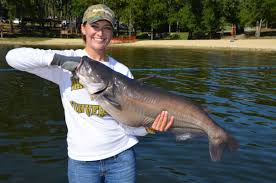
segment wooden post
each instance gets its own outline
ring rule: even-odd
[[[0,30],[1,38],[3,38],[3,24],[4,23],[0,22]]]

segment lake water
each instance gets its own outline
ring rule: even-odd
[[[148,83],[185,96],[206,107],[210,110],[213,119],[238,139],[241,148],[235,153],[225,152],[222,161],[216,163],[209,160],[208,143],[207,138],[200,138],[192,139],[182,142],[175,141],[174,137],[168,133],[149,135],[140,138],[140,142],[135,148],[137,156],[137,182],[156,183],[178,183],[182,182],[197,183],[250,183],[255,182],[266,183],[275,182],[276,176],[276,53],[239,52],[235,51],[216,51],[180,49],[126,48],[110,48],[109,54],[129,66],[136,78],[144,77],[153,74],[159,76],[148,81]],[[58,90],[54,84],[27,73],[16,71],[7,66],[4,59],[6,52],[14,46],[0,46],[0,95],[0,182],[7,183],[28,183],[32,182],[47,183],[58,183],[67,182],[67,160],[66,137],[67,130],[64,121],[62,108]],[[64,49],[59,46],[55,49]]]

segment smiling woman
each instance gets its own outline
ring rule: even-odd
[[[106,49],[112,38],[115,19],[115,15],[111,9],[104,5],[100,4],[90,6],[84,14],[81,28],[85,44],[84,49],[70,50],[47,50],[28,48],[17,48],[9,51],[6,57],[8,64],[17,69],[31,73],[53,82],[59,86],[68,132],[67,138],[68,150],[68,177],[70,183],[103,182],[123,182],[130,183],[135,182],[136,173],[135,154],[132,147],[139,142],[135,136],[142,136],[147,134],[147,129],[143,127],[135,128],[124,125],[106,113],[96,100],[92,99],[86,89],[76,80],[72,77],[72,73],[65,70],[63,68],[76,67],[80,62],[82,57],[86,56],[92,59],[96,62],[99,61],[114,70],[130,78],[134,78],[127,67],[106,54]],[[161,114],[157,116],[152,125],[153,130],[163,131],[169,128],[173,123],[173,119],[167,120],[168,113],[159,111]]]
[[[113,34],[113,28],[109,21],[104,20],[100,20],[100,21],[88,23],[85,22],[81,27],[82,34],[84,35],[85,39],[84,38],[85,44],[85,50],[97,60],[105,60],[105,62],[107,58],[102,58],[98,56],[102,55],[104,56],[105,49],[110,42],[112,38]]]
[[[90,6],[85,12],[83,18],[81,28],[82,36],[85,43],[85,49],[89,54],[93,58],[99,61],[107,61],[107,58],[105,54],[105,50],[108,45],[110,42],[113,36],[113,29],[115,22],[115,16],[113,11],[106,6],[102,5],[93,5],[95,6]],[[99,7],[103,11],[97,11]]]

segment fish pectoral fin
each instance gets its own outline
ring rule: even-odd
[[[199,129],[191,128],[171,128],[170,131],[171,132],[176,136],[176,140],[178,141],[182,141],[187,140],[191,138],[199,137],[207,134],[203,131]]]
[[[121,110],[121,106],[119,102],[113,97],[110,95],[105,95],[103,96],[111,105],[119,110]]]

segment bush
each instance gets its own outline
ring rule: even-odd
[[[144,32],[140,32],[142,33],[137,33],[136,38],[139,39],[150,39],[150,33]]]
[[[172,33],[168,34],[168,36],[164,39],[173,40],[187,40],[188,38],[188,33],[186,32],[180,32],[176,33]]]
[[[188,38],[188,33],[186,32],[179,32],[175,33],[155,33],[154,36],[155,41],[156,39],[163,40],[187,40]],[[151,36],[150,32],[140,32],[142,33],[137,33],[136,38],[139,39],[150,39],[150,35]]]

